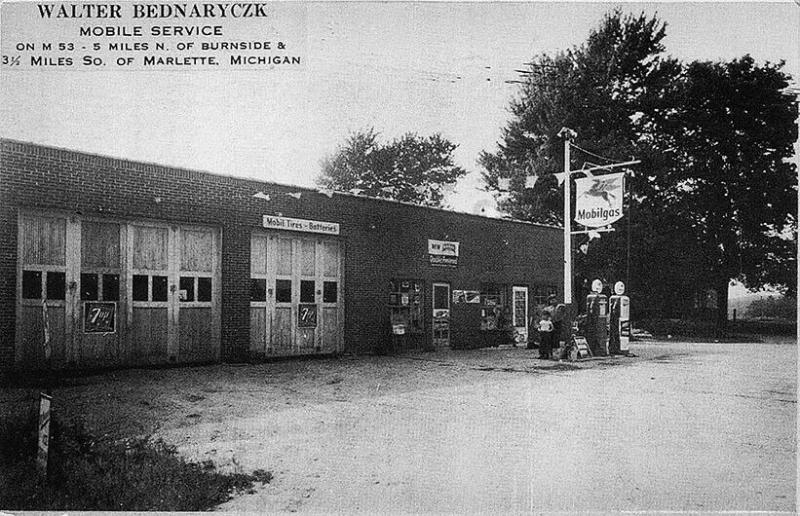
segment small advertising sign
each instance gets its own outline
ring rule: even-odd
[[[469,304],[480,304],[480,292],[471,290],[452,290],[452,302],[455,304],[460,304],[464,303]]]
[[[286,230],[310,233],[316,233],[334,235],[340,235],[340,228],[339,224],[330,222],[292,218],[286,217],[267,215],[263,215],[263,227],[270,229],[275,229]]]
[[[300,304],[298,307],[298,327],[305,328],[312,328],[317,326],[317,304]]]
[[[576,189],[576,205],[574,221],[588,227],[604,227],[622,218],[623,212],[624,173],[619,173],[593,177],[575,179]]]
[[[84,333],[116,333],[116,302],[84,302]]]
[[[466,303],[471,304],[480,304],[480,292],[476,290],[466,290],[465,293]]]
[[[428,239],[428,250],[429,254],[434,254],[450,256],[459,256],[459,242],[454,242],[435,240]]]
[[[459,248],[459,242],[444,241],[428,239],[428,253],[431,266],[452,267],[456,267],[458,264]]]

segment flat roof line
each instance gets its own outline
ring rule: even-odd
[[[0,137],[0,142],[31,146],[37,148],[56,150],[69,154],[112,160],[136,166],[148,166],[162,169],[208,175],[235,181],[244,181],[295,189],[300,189],[309,192],[320,193],[321,190],[329,190],[322,188],[315,188],[264,180],[232,174],[224,174],[212,171],[188,168],[180,166],[166,165],[153,162],[135,160],[85,151],[66,148],[48,144],[43,144],[10,138]],[[334,194],[373,201],[398,204],[418,208],[479,218],[484,220],[508,222],[529,225],[551,229],[563,230],[562,226],[552,225],[511,218],[498,218],[450,209],[421,205],[410,202],[363,195],[358,195],[348,192],[332,190]]]

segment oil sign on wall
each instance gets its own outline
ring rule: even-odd
[[[431,266],[452,267],[456,267],[458,264],[459,248],[459,242],[434,240],[428,239],[428,253]]]

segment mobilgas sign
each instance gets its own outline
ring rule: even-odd
[[[593,177],[576,179],[576,208],[574,220],[580,224],[589,227],[601,227],[606,226],[622,218],[623,214],[624,173],[619,173]]]
[[[278,229],[295,231],[313,233],[318,233],[334,235],[339,235],[340,229],[339,224],[335,223],[275,216],[267,215],[263,215],[263,227],[270,229]]]
[[[442,241],[428,239],[428,251],[430,264],[435,266],[454,267],[458,265],[459,247],[459,242]]]

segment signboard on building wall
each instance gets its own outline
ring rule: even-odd
[[[444,241],[428,239],[428,251],[430,264],[434,266],[450,267],[454,267],[458,265],[459,247],[459,242]]]
[[[340,235],[340,228],[339,224],[330,222],[301,219],[269,215],[263,215],[263,227],[270,229],[286,230],[310,233],[318,233],[332,235]]]
[[[114,333],[116,330],[116,302],[84,302],[84,333]]]
[[[465,290],[452,290],[452,300],[453,304],[480,304],[480,295],[479,291]]]

